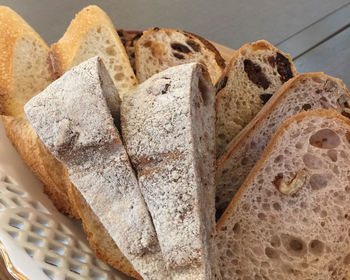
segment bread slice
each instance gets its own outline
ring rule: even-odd
[[[16,117],[23,115],[23,106],[30,98],[45,88],[51,81],[51,77],[47,61],[49,49],[43,40],[19,15],[9,8],[5,6],[0,6],[0,76],[0,114]]]
[[[322,280],[327,279],[348,279],[350,272],[350,241],[349,232],[350,192],[349,170],[350,162],[350,120],[332,110],[320,110],[301,113],[284,122],[272,139],[258,162],[232,201],[217,225],[218,232],[217,243],[220,259],[220,268],[223,279],[283,279],[287,280],[298,279]]]
[[[135,53],[136,74],[139,82],[143,82],[153,75],[170,67],[191,62],[196,62],[204,64],[207,68],[213,84],[217,81],[225,67],[225,62],[215,47],[208,41],[194,34],[185,31],[155,27],[143,32],[143,34],[136,44]]]
[[[51,46],[51,57],[53,73],[56,78],[61,76],[67,70],[94,56],[98,56],[102,58],[106,66],[121,97],[127,91],[133,88],[137,83],[135,75],[132,69],[124,47],[120,39],[116,30],[107,14],[96,6],[88,6],[78,13],[71,23],[63,37],[56,43]]]
[[[168,269],[172,271],[173,279],[215,279],[216,259],[215,247],[212,239],[215,222],[214,193],[215,148],[214,141],[215,116],[214,105],[215,94],[207,72],[199,64],[191,63],[173,67],[153,76],[133,90],[126,94],[122,106],[122,131],[129,155],[138,173],[139,184],[152,217],[161,247]]]
[[[266,41],[262,40],[256,42],[246,44],[236,51],[217,84],[216,109],[217,114],[216,127],[216,149],[218,157],[224,153],[229,143],[254,117],[268,100],[281,86],[284,83],[297,74],[295,67],[290,56],[282,52]]]
[[[144,279],[168,279],[168,273],[164,264],[156,234],[150,217],[144,201],[139,189],[137,180],[114,123],[118,125],[120,100],[112,80],[109,75],[100,58],[94,57],[73,68],[49,86],[40,94],[30,100],[24,107],[29,120],[49,150],[61,161],[67,166],[70,179],[123,253]]]
[[[24,161],[44,184],[44,190],[49,196],[57,208],[62,212],[77,217],[78,215],[74,207],[70,194],[71,184],[64,180],[65,169],[46,149],[32,128],[24,115],[23,106],[27,101],[45,88],[51,81],[51,76],[49,64],[48,65],[49,48],[39,35],[17,14],[8,7],[0,6],[0,94],[0,114],[2,114],[2,120],[6,130],[6,134]]]
[[[135,59],[135,48],[137,40],[142,36],[143,32],[141,31],[132,30],[128,30],[118,29],[118,34],[126,50],[126,52],[129,58],[129,60],[135,74],[136,74]]]
[[[228,205],[241,185],[260,157],[272,136],[284,120],[299,112],[308,110],[332,108],[340,113],[347,112],[344,110],[350,110],[350,94],[343,82],[340,80],[321,73],[308,73],[299,75],[285,83],[282,87],[243,131],[230,144],[227,153],[217,162],[216,183],[216,198],[217,218],[221,215]]]

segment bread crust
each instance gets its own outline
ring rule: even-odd
[[[27,36],[29,37],[33,37],[41,43],[41,45],[49,51],[49,48],[39,34],[32,29],[24,19],[8,7],[4,6],[0,6],[0,54],[1,52],[0,59],[0,115],[13,115],[14,113],[10,107],[9,102],[13,97],[14,93],[12,91],[13,77],[13,62],[17,40]]]
[[[253,132],[256,126],[261,123],[262,119],[274,109],[284,97],[287,92],[289,91],[292,86],[300,80],[307,78],[317,77],[321,75],[327,78],[335,79],[347,92],[349,92],[344,83],[340,79],[332,77],[321,72],[313,72],[311,73],[306,73],[298,75],[285,83],[282,86],[271,98],[269,101],[270,106],[264,106],[260,112],[256,116],[236,137],[232,140],[228,146],[227,152],[222,156],[218,159],[217,164],[218,167],[223,165],[224,162],[230,157],[232,153],[242,142],[245,138]]]
[[[113,24],[107,14],[97,6],[93,5],[85,8],[78,13],[72,21],[62,38],[57,42],[51,45],[50,50],[51,69],[53,77],[56,79],[73,66],[74,61],[83,41],[90,30],[97,27],[97,32],[101,32],[101,28],[106,28],[111,33],[111,37],[109,39],[115,48],[117,53],[116,54],[114,49],[109,51],[114,53],[109,55],[109,57],[118,57],[122,66],[123,82],[124,88],[118,87],[119,77],[112,77],[121,97],[122,99],[123,92],[129,90],[138,84],[136,77],[131,66],[125,49]],[[98,55],[102,57],[105,51],[108,53],[108,50],[96,49],[96,53],[92,56]],[[107,61],[105,61],[107,68],[108,68]],[[113,69],[109,68],[110,73]],[[116,65],[113,66],[115,69]]]
[[[331,109],[327,110],[323,109],[319,109],[321,110],[316,110],[303,112],[293,116],[285,121],[280,127],[271,139],[269,143],[265,149],[263,154],[250,173],[234,197],[224,213],[221,217],[217,223],[216,228],[218,232],[224,225],[235,207],[240,200],[245,191],[256,174],[269,156],[271,152],[275,147],[276,142],[283,133],[289,126],[293,122],[302,120],[304,118],[312,116],[318,116],[328,118],[336,118],[340,120],[350,126],[350,119],[343,116]]]

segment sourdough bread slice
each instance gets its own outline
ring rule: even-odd
[[[67,70],[94,56],[98,56],[102,58],[106,66],[121,97],[127,91],[133,88],[137,83],[135,75],[132,69],[124,47],[120,39],[116,30],[107,14],[96,6],[88,6],[78,13],[71,23],[63,37],[56,43],[51,46],[51,58],[53,73],[55,78],[59,77]]]
[[[215,47],[208,41],[194,34],[185,31],[155,27],[143,32],[143,34],[136,44],[135,53],[136,74],[139,82],[143,82],[153,75],[166,69],[173,66],[194,62],[200,63],[206,66],[213,83],[217,81],[225,67],[225,62]]]
[[[139,189],[137,180],[114,123],[118,125],[120,100],[112,80],[103,64],[101,59],[94,57],[72,69],[50,85],[41,93],[29,101],[24,107],[29,120],[49,150],[61,161],[67,166],[70,179],[123,253],[144,279],[168,279],[167,271],[160,250],[156,234],[150,217],[144,201]]]
[[[217,225],[217,243],[220,259],[220,268],[223,279],[283,279],[287,280],[304,279],[320,280],[329,279],[348,279],[350,272],[349,262],[350,258],[350,225],[349,221],[350,203],[350,120],[332,110],[320,110],[301,113],[284,122],[272,139],[258,162],[232,201]]]
[[[269,141],[283,121],[297,113],[308,110],[332,108],[340,113],[348,114],[350,117],[350,94],[343,82],[340,80],[321,73],[308,73],[299,75],[285,83],[281,88],[264,107],[245,129],[229,144],[228,152],[218,161],[216,175],[216,199],[217,219],[222,214],[260,157]]]
[[[152,217],[153,221],[167,266],[172,273],[174,279],[215,279],[216,269],[216,251],[212,240],[214,232],[215,218],[214,195],[215,145],[214,140],[215,118],[214,103],[215,93],[207,73],[200,64],[192,63],[173,67],[153,76],[133,90],[126,94],[122,106],[122,131],[129,155],[138,173],[140,187]]]
[[[27,101],[45,88],[51,81],[50,67],[47,61],[49,56],[49,48],[39,35],[17,14],[8,7],[0,6],[0,94],[0,114],[2,114],[2,120],[6,130],[6,134],[24,161],[41,181],[44,185],[44,190],[49,196],[58,210],[72,216],[77,217],[78,215],[74,207],[72,197],[70,193],[71,183],[64,181],[65,167],[58,162],[47,150],[27,120],[24,114],[23,107]]]
[[[297,74],[294,65],[290,56],[282,52],[266,41],[262,40],[256,42],[246,44],[236,51],[217,84],[216,109],[217,114],[216,125],[216,149],[218,157],[224,153],[229,143],[254,117],[268,100],[281,86],[284,83]]]
[[[135,59],[135,48],[137,40],[142,36],[143,32],[141,31],[132,30],[128,30],[118,29],[118,34],[125,48],[127,54],[129,58],[129,60],[135,74],[136,74]]]

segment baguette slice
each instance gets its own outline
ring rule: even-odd
[[[268,100],[284,83],[297,74],[295,67],[290,56],[282,52],[266,41],[261,40],[256,42],[246,44],[236,51],[217,84],[216,109],[217,114],[216,127],[216,149],[218,157],[224,153],[229,143],[254,117]]]
[[[345,113],[350,110],[350,94],[343,82],[340,80],[321,73],[308,73],[299,75],[291,79],[286,83],[280,89],[251,122],[229,145],[228,152],[217,162],[216,181],[216,199],[217,219],[222,214],[260,157],[269,141],[283,121],[297,113],[308,110],[332,108],[340,113]]]
[[[56,43],[51,46],[51,57],[53,73],[56,79],[69,69],[92,57],[97,56],[102,58],[106,66],[121,97],[127,91],[133,88],[137,83],[135,75],[132,69],[124,47],[108,15],[97,6],[88,6],[78,13],[71,23],[63,37]]]
[[[287,280],[302,279],[322,280],[327,279],[348,279],[350,272],[350,225],[349,221],[350,203],[350,183],[349,179],[350,169],[350,120],[332,110],[319,110],[301,113],[284,122],[272,139],[258,162],[232,201],[217,225],[218,233],[217,238],[220,260],[220,268],[223,279],[283,279]]]
[[[47,61],[48,57],[49,49],[47,45],[43,40],[19,15],[9,8],[5,6],[0,6],[0,76],[0,114],[16,117],[23,115],[23,106],[30,98],[45,88],[51,81],[51,77]]]
[[[135,60],[135,48],[137,40],[142,36],[143,32],[141,31],[132,30],[128,30],[118,29],[118,34],[125,48],[127,54],[129,58],[130,63],[133,69],[134,73],[136,73]]]
[[[225,62],[215,47],[208,41],[194,34],[185,31],[155,27],[143,32],[143,34],[136,44],[135,55],[136,74],[140,83],[146,80],[153,75],[170,67],[191,62],[196,62],[204,64],[207,68],[213,84],[217,81],[225,67]]]
[[[126,94],[122,106],[122,131],[129,155],[138,173],[140,187],[152,217],[161,247],[168,269],[172,271],[173,279],[215,279],[216,261],[215,247],[212,240],[215,224],[214,189],[215,151],[214,139],[215,117],[214,104],[215,92],[212,86],[207,72],[198,64],[192,63],[173,67],[153,76],[133,90]]]
[[[144,279],[168,279],[167,273],[153,225],[144,201],[139,189],[137,180],[134,173],[114,122],[118,125],[120,100],[112,80],[109,75],[100,58],[94,57],[72,69],[54,82],[41,93],[29,101],[24,108],[29,120],[49,150],[61,161],[67,166],[70,179],[123,253]]]
[[[50,67],[47,61],[49,56],[49,48],[39,35],[17,14],[8,7],[0,6],[0,94],[0,114],[2,114],[2,120],[6,130],[6,134],[24,161],[41,181],[44,185],[44,190],[49,196],[58,210],[72,216],[79,217],[75,209],[70,191],[72,187],[70,183],[64,180],[66,171],[64,166],[59,163],[47,150],[27,120],[24,114],[23,107],[27,101],[45,88],[51,81]]]

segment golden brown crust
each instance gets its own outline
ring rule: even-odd
[[[66,170],[64,166],[59,162],[49,153],[47,151],[43,144],[34,130],[30,125],[26,118],[22,117],[18,117],[2,116],[2,120],[6,131],[7,136],[25,163],[29,166],[32,171],[41,181],[44,185],[44,191],[51,199],[58,210],[63,213],[71,215],[73,217],[78,217],[75,210],[69,202],[69,197],[66,190],[67,186],[64,179]],[[61,184],[56,184],[58,180]]]
[[[277,131],[273,136],[268,144],[259,160],[254,167],[236,194],[223,214],[217,223],[216,228],[218,232],[229,217],[231,212],[237,204],[252,180],[255,175],[259,170],[274,148],[277,141],[281,135],[293,122],[301,120],[308,117],[315,117],[336,118],[340,120],[350,126],[350,119],[345,117],[330,109],[328,110],[323,109],[317,110],[303,112],[293,116],[285,121],[283,123]],[[314,72],[310,74],[315,74]]]
[[[70,68],[72,62],[75,57],[82,40],[90,29],[95,26],[104,26],[109,27],[112,32],[115,32],[115,37],[119,38],[118,34],[107,14],[103,10],[96,6],[92,5],[87,7],[80,11],[72,21],[65,33],[63,37],[57,42],[50,46],[50,51],[51,62],[52,64],[53,76],[57,78],[59,77]],[[127,57],[126,51],[125,56]],[[122,43],[120,42],[120,43],[122,47]]]
[[[42,39],[19,15],[9,8],[5,6],[0,6],[0,55],[0,115],[13,115],[11,109],[8,105],[10,99],[12,94],[11,89],[13,82],[13,63],[15,48],[18,39],[22,38],[26,36],[30,36],[35,38],[40,41],[43,47],[47,47],[49,49],[45,42]]]
[[[344,83],[339,79],[329,76],[321,72],[315,72],[313,73],[306,73],[295,76],[297,77],[292,78],[281,86],[281,87],[272,97],[269,101],[270,106],[265,106],[247,126],[238,134],[228,146],[227,152],[217,161],[217,166],[221,166],[231,155],[234,150],[240,145],[242,141],[252,133],[257,125],[259,125],[262,120],[267,114],[271,113],[274,108],[275,108],[293,86],[301,80],[309,78],[316,78],[323,75],[327,79],[331,79],[336,80],[338,84],[339,84],[348,92],[349,92],[346,87]]]
[[[196,38],[202,42],[207,48],[209,50],[214,53],[215,59],[220,68],[224,69],[226,67],[226,63],[225,61],[218,50],[216,48],[214,45],[205,39],[197,35],[186,31],[182,31],[185,35],[188,34]]]
[[[82,218],[82,222],[83,226],[88,238],[89,243],[98,258],[114,267],[115,268],[132,277],[142,280],[142,278],[135,270],[131,264],[122,254],[117,246],[99,220],[92,211],[90,207],[85,200],[78,190],[74,187],[73,192],[74,200],[80,215]],[[99,230],[98,234],[89,230],[93,228],[98,228]],[[101,243],[106,244],[110,244],[109,248],[105,248],[101,247]],[[115,258],[115,254],[119,254],[119,258]],[[98,241],[103,237],[103,242]]]

